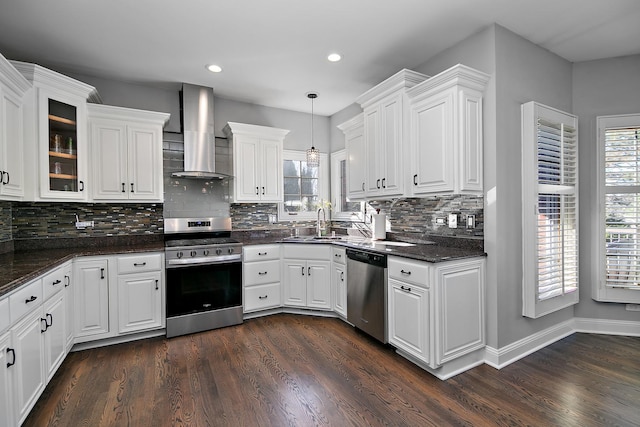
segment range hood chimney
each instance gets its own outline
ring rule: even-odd
[[[172,177],[200,179],[221,179],[228,178],[228,175],[215,172],[215,145],[213,103],[213,89],[211,88],[187,84],[183,84],[181,94],[182,116],[182,127],[184,138],[184,171],[171,173]]]

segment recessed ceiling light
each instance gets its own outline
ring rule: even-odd
[[[206,68],[210,71],[216,73],[218,73],[222,71],[222,69],[220,66],[213,64],[211,65],[207,65]]]
[[[331,62],[337,62],[341,60],[341,55],[337,53],[333,53],[329,55],[328,55],[327,59]]]

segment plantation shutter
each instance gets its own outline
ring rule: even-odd
[[[605,225],[606,286],[634,288],[640,289],[640,241],[638,233],[640,222],[640,127],[604,129]]]
[[[577,303],[578,298],[578,154],[577,121],[576,117],[537,103],[531,102],[522,105],[522,149],[523,229],[523,316],[535,318]]]

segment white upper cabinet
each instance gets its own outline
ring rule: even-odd
[[[474,194],[481,195],[483,191],[483,161],[482,106],[483,92],[490,78],[487,74],[459,64],[415,86],[407,91],[410,107],[410,159],[407,165],[410,175],[405,175],[409,182],[406,195],[457,194]]]
[[[348,165],[350,169],[352,164],[366,164],[364,175],[364,197],[357,194],[349,194],[350,199],[358,198],[385,198],[404,195],[404,166],[409,134],[408,125],[408,105],[406,95],[407,90],[428,78],[428,76],[412,71],[403,69],[359,97],[357,101],[362,107],[364,111],[363,122],[364,149],[358,158],[355,152],[347,147],[349,154]],[[348,188],[356,188],[356,183],[350,183]]]
[[[229,140],[231,147],[233,181],[230,192],[232,202],[236,203],[247,202],[283,202],[283,163],[282,154],[284,137],[288,134],[288,130],[269,127],[229,122],[223,129]]]
[[[32,96],[27,97],[25,104],[27,109],[24,128],[25,136],[26,159],[32,160],[39,159],[37,168],[24,168],[30,175],[26,180],[31,193],[28,197],[34,200],[69,200],[84,201],[89,199],[89,190],[88,165],[89,151],[87,135],[87,101],[101,102],[94,87],[34,64],[11,61],[11,63],[33,86]]]
[[[88,104],[89,122],[92,152],[93,187],[93,199],[103,201],[114,200],[163,202],[162,147],[162,129],[169,118],[170,114],[94,104]]]
[[[367,172],[367,163],[364,155],[365,151],[364,128],[364,114],[359,114],[353,118],[337,126],[345,135],[345,144],[347,160],[347,166],[346,170],[347,178],[347,198],[350,200],[364,199],[366,194],[365,184]]]
[[[24,110],[23,105],[25,95],[32,85],[0,54],[0,199],[13,200],[22,200],[25,192],[24,183],[24,171],[25,167],[24,158]]]

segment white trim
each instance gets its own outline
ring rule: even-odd
[[[354,201],[354,203],[360,203],[360,211],[354,214],[354,212],[342,212],[341,210],[340,199],[342,195],[340,189],[340,163],[343,161],[347,161],[347,153],[346,149],[342,149],[331,154],[331,205],[332,203],[331,219],[337,221],[353,221],[362,222],[364,219],[364,211],[363,202]]]
[[[497,369],[501,369],[551,344],[575,333],[590,333],[625,336],[640,336],[640,321],[626,321],[602,319],[574,318],[524,338],[499,349],[488,346],[485,347],[485,363]]]
[[[640,321],[628,321],[604,319],[574,318],[575,324],[574,332],[612,335],[629,336],[633,336],[640,337]]]
[[[500,369],[537,351],[538,350],[572,334],[575,332],[573,319],[569,320],[519,340],[499,349],[488,346],[485,347],[485,363],[497,369]]]

